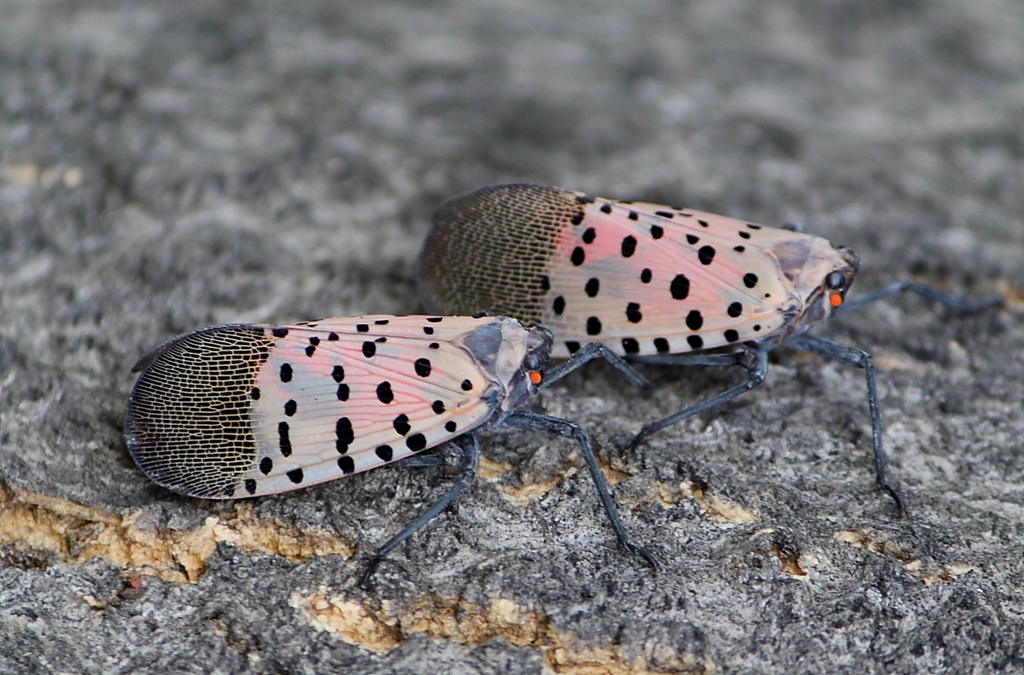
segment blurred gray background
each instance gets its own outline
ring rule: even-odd
[[[0,673],[196,673],[967,673],[1024,672],[1024,455],[1022,290],[1024,286],[1024,5],[1015,0],[717,0],[713,2],[397,1],[1,1],[0,6]],[[770,224],[795,223],[860,253],[863,268],[851,295],[910,278],[965,297],[1004,297],[1008,308],[962,319],[915,297],[886,302],[836,320],[817,333],[871,351],[877,360],[886,448],[913,511],[902,520],[872,482],[869,423],[862,373],[780,349],[763,389],[657,435],[629,456],[620,447],[639,426],[741,381],[741,373],[717,369],[644,369],[675,382],[650,394],[634,390],[605,364],[593,364],[540,396],[531,409],[572,419],[591,432],[631,535],[665,561],[655,577],[618,548],[570,443],[523,432],[484,436],[485,474],[442,516],[388,558],[371,593],[354,586],[368,555],[442,493],[450,481],[440,471],[387,469],[253,502],[213,503],[178,497],[150,483],[132,463],[121,433],[134,360],[172,335],[219,322],[284,322],[363,313],[416,313],[415,258],[434,209],[446,198],[492,183],[516,180],[553,184],[613,198],[668,202]]]

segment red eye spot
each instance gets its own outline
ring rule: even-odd
[[[833,308],[838,308],[843,302],[842,296],[838,293],[833,293],[830,297],[830,302]]]
[[[542,382],[543,378],[542,374],[538,371],[531,371],[529,375],[530,380],[534,385],[538,385]]]

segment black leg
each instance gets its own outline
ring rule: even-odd
[[[454,483],[445,496],[408,526],[382,546],[370,560],[360,579],[359,585],[366,590],[372,590],[370,579],[382,560],[387,554],[435,517],[456,499],[475,477],[479,466],[480,448],[475,434],[468,433],[452,441],[462,451],[454,468],[461,470],[462,474]],[[443,457],[439,457],[442,463],[446,463]]]
[[[666,354],[637,357],[637,360],[647,363],[660,365],[679,366],[744,366],[749,357],[746,350],[742,349],[730,354]],[[660,386],[679,379],[673,374],[665,374],[652,382],[652,388]]]
[[[870,355],[864,351],[843,345],[813,335],[802,335],[790,340],[786,345],[803,350],[849,365],[864,369],[867,383],[868,402],[871,416],[876,474],[876,481],[879,487],[889,494],[894,499],[900,516],[906,516],[908,512],[905,502],[897,486],[888,479],[882,441],[882,434],[877,392],[873,362]]]
[[[546,387],[579,368],[594,358],[602,357],[611,365],[622,373],[635,385],[642,388],[648,388],[651,384],[621,357],[616,354],[603,344],[598,342],[592,342],[585,345],[568,359],[546,372],[541,388]]]
[[[413,455],[394,462],[388,466],[402,468],[428,468],[442,466],[451,466],[450,462],[444,456],[437,454],[428,454],[426,455]]]
[[[528,412],[514,411],[502,421],[502,426],[539,431],[573,439],[579,444],[603,506],[619,541],[627,550],[643,559],[656,572],[660,566],[656,558],[647,550],[630,542],[619,517],[604,477],[599,468],[588,438],[580,427],[566,420]]]
[[[636,357],[638,361],[654,364],[676,366],[743,366],[746,360],[745,350],[739,350],[730,354],[670,354]]]
[[[959,314],[970,314],[975,313],[1003,305],[1003,298],[999,297],[980,303],[970,303],[965,300],[936,290],[927,286],[914,282],[904,282],[891,285],[883,289],[868,293],[846,301],[834,313],[839,314],[858,309],[873,302],[898,296],[906,292],[913,292],[925,298],[939,303]]]
[[[734,361],[723,365],[734,365],[738,362],[748,370],[748,377],[747,381],[710,399],[667,417],[644,426],[631,442],[628,447],[627,452],[633,452],[643,440],[650,435],[664,428],[682,420],[710,409],[730,400],[741,394],[762,384],[766,376],[767,370],[767,357],[770,350],[774,345],[762,343],[754,343],[752,347],[735,357],[726,355]]]

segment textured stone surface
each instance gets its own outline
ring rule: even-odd
[[[707,672],[987,673],[1024,671],[1024,415],[1024,302],[1024,8],[1013,0],[783,2],[758,0],[697,3],[451,2],[4,2],[0,14],[0,672],[578,673]],[[134,360],[167,337],[213,322],[296,320],[368,312],[415,313],[414,260],[432,210],[446,197],[508,179],[548,183],[618,198],[677,203],[769,224],[794,222],[857,250],[864,264],[853,294],[910,278],[971,297],[1005,296],[1010,308],[963,320],[911,297],[838,319],[819,333],[872,351],[877,358],[886,442],[914,513],[902,520],[872,484],[868,420],[861,373],[781,350],[763,388],[699,419],[665,430],[628,457],[617,449],[640,424],[737,382],[740,374],[716,369],[668,370],[679,382],[648,395],[631,389],[609,368],[597,363],[543,394],[534,408],[575,420],[590,431],[609,470],[628,530],[666,562],[656,578],[617,549],[580,461],[566,442],[522,432],[484,436],[485,475],[449,510],[385,561],[372,594],[353,584],[367,555],[446,488],[441,472],[387,469],[248,504],[181,499],[149,483],[132,464],[121,434]]]

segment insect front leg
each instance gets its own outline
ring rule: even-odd
[[[874,368],[872,358],[867,352],[840,344],[816,336],[804,334],[790,340],[787,345],[797,349],[801,349],[842,363],[864,369],[867,383],[868,401],[871,417],[876,474],[876,484],[893,498],[900,516],[906,516],[908,512],[903,496],[895,483],[889,481],[883,447],[880,415]]]
[[[643,388],[650,388],[650,383],[621,357],[616,354],[602,343],[598,342],[590,342],[578,350],[568,359],[545,373],[545,378],[541,388],[546,387],[573,372],[595,358],[599,357],[603,358],[611,365],[626,376],[634,385]]]
[[[474,479],[479,468],[480,448],[475,434],[467,433],[452,441],[450,445],[461,450],[449,456],[447,452],[440,456],[409,457],[406,462],[413,459],[429,460],[433,457],[440,461],[428,463],[408,462],[405,466],[432,466],[442,465],[451,466],[461,472],[447,493],[435,504],[399,533],[393,537],[378,550],[370,560],[360,579],[359,585],[367,591],[372,590],[371,577],[385,556],[439,514],[456,499],[459,495]]]
[[[701,365],[741,365],[749,371],[747,381],[708,400],[685,409],[667,417],[644,426],[628,445],[627,452],[633,452],[646,437],[670,425],[715,407],[732,399],[741,394],[762,384],[767,374],[767,357],[773,343],[752,343],[746,350],[735,355],[692,355],[693,359],[692,364]],[[709,360],[716,357],[722,358],[722,362]],[[659,357],[654,357],[659,359],[658,363],[666,363]]]
[[[883,289],[868,293],[846,301],[834,312],[838,314],[861,308],[866,305],[880,300],[892,298],[907,292],[913,292],[926,299],[940,303],[955,313],[968,315],[1004,305],[1003,298],[999,297],[978,303],[972,303],[958,297],[947,294],[927,286],[914,282],[902,282],[893,284]]]
[[[630,542],[609,491],[605,478],[599,467],[588,438],[579,426],[562,419],[529,412],[515,411],[502,420],[502,426],[531,430],[557,435],[575,440],[579,445],[598,492],[602,504],[607,514],[619,542],[630,552],[640,557],[655,571],[660,568],[660,564],[651,552]]]

